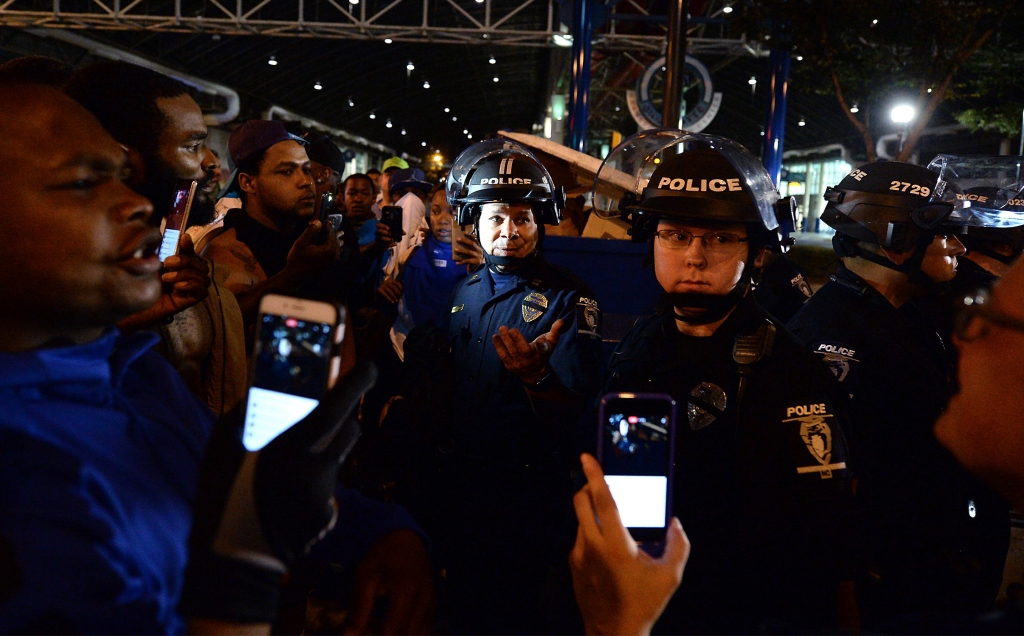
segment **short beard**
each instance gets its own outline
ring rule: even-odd
[[[138,192],[150,200],[154,209],[154,213],[151,219],[151,224],[159,226],[173,205],[175,196],[178,186],[179,178],[171,167],[164,164],[156,157],[148,157],[146,161],[146,178],[139,188]]]

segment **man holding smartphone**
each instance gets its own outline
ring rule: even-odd
[[[566,565],[568,543],[559,534],[569,510],[571,491],[569,476],[577,439],[576,422],[597,387],[600,343],[600,311],[593,292],[571,272],[548,263],[539,252],[543,223],[557,224],[561,198],[544,166],[526,149],[513,142],[494,140],[470,146],[455,162],[448,181],[448,196],[460,224],[473,224],[486,261],[455,288],[448,325],[455,375],[451,503],[453,511],[449,568],[453,630],[459,633],[535,633],[542,629],[567,630],[569,625],[552,623],[544,611],[544,584]]]
[[[372,519],[347,506],[358,502],[336,487],[340,427],[372,380],[373,372],[362,368],[346,377],[312,414],[255,457],[242,453],[235,420],[223,418],[216,427],[210,411],[190,394],[175,371],[152,350],[154,334],[119,334],[115,322],[152,304],[160,294],[158,248],[161,235],[152,222],[153,205],[126,185],[129,164],[122,148],[85,109],[53,89],[29,84],[0,85],[0,161],[10,167],[0,174],[0,208],[18,231],[8,238],[0,279],[9,302],[0,338],[0,632],[123,633],[179,633],[186,628],[179,603],[186,588],[218,614],[191,613],[219,622],[192,625],[206,634],[215,629],[269,629],[282,572],[266,564],[291,563],[324,532],[337,511],[332,500],[342,501],[339,522],[354,530]],[[361,533],[340,537],[340,548],[365,555],[357,571],[361,583],[351,628],[363,630],[379,582],[405,598],[395,599],[392,629],[409,631],[429,628],[429,569],[424,549],[411,524],[393,519],[373,541],[358,540]],[[184,577],[201,552],[220,565]],[[418,569],[428,582],[426,589],[398,580]],[[230,490],[235,481],[256,498],[245,501]],[[255,549],[236,540],[257,537]],[[249,547],[249,560],[232,548]],[[241,464],[255,470],[239,478]]]
[[[250,120],[235,130],[229,139],[229,149],[236,167],[225,189],[226,194],[235,193],[242,198],[243,207],[229,212],[222,229],[206,235],[199,247],[201,254],[218,265],[217,277],[237,298],[249,337],[256,317],[260,298],[267,293],[279,293],[335,301],[345,298],[346,290],[340,258],[341,248],[337,241],[318,241],[322,223],[313,217],[317,199],[304,139],[289,133],[280,121]]]
[[[648,175],[622,204],[633,220],[633,241],[649,241],[655,276],[665,293],[663,306],[655,315],[640,319],[620,343],[610,363],[606,391],[668,394],[678,403],[673,507],[694,546],[683,583],[655,629],[673,633],[753,633],[765,630],[835,630],[839,625],[840,580],[853,578],[849,540],[852,504],[846,444],[830,381],[817,360],[776,321],[759,308],[750,293],[752,278],[766,250],[780,247],[779,214],[788,211],[761,164],[739,145],[721,138],[677,132],[641,133],[623,142],[609,157],[604,169],[622,171],[621,157],[645,157],[629,176]]]

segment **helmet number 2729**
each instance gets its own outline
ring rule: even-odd
[[[889,189],[894,191],[905,192],[909,191],[912,194],[927,197],[932,193],[928,187],[909,183],[908,182],[892,181]]]

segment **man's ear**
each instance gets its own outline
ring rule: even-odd
[[[910,259],[913,253],[912,251],[901,252],[880,246],[878,246],[878,249],[884,256],[897,265],[901,265],[905,262]]]
[[[753,267],[758,269],[764,267],[765,255],[768,247],[761,247],[756,257],[753,262]]]
[[[121,147],[126,151],[128,160],[131,170],[131,174],[126,183],[132,190],[139,191],[146,180],[146,168],[144,159],[142,155],[136,148],[122,144]]]
[[[255,176],[240,172],[238,176],[238,184],[240,189],[247,194],[253,194],[255,191]]]

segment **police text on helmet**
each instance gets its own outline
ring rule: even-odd
[[[701,179],[699,184],[695,184],[693,179],[689,179],[662,177],[658,183],[657,188],[662,189],[667,186],[671,190],[682,190],[694,192],[704,192],[709,191],[713,192],[738,191],[742,191],[739,178],[719,179]]]

